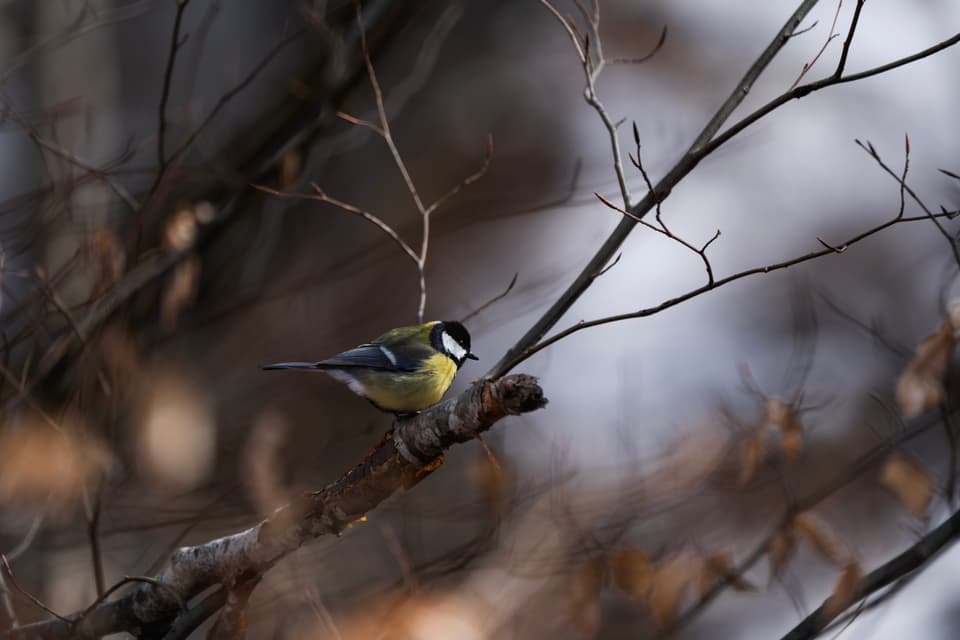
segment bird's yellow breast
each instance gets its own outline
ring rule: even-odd
[[[380,407],[388,411],[401,412],[416,412],[438,403],[451,384],[457,370],[456,362],[440,352],[428,358],[417,371],[405,372],[367,371],[362,378],[365,396]]]

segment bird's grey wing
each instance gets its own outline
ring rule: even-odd
[[[419,364],[416,360],[399,356],[391,349],[384,345],[369,343],[363,344],[325,360],[317,362],[315,366],[320,369],[333,368],[363,368],[390,371],[409,371],[416,370]]]

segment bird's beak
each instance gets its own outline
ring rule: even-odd
[[[476,355],[472,353],[468,353],[465,357],[466,357],[466,359],[476,360],[480,360],[479,359]]]

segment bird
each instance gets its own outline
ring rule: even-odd
[[[370,341],[326,359],[315,362],[282,362],[262,366],[264,370],[290,369],[323,371],[384,412],[392,413],[399,418],[409,417],[439,402],[451,384],[460,367],[469,359],[478,360],[477,356],[471,352],[471,340],[468,330],[458,321],[431,321],[424,324],[395,328]]]

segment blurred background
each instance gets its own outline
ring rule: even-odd
[[[352,2],[171,0],[0,1],[0,403],[0,543],[18,583],[60,614],[83,608],[124,575],[152,575],[175,548],[245,529],[296,493],[329,484],[373,447],[392,421],[327,376],[260,371],[265,362],[320,359],[417,319],[417,269],[374,225],[326,203],[267,194],[253,184],[295,194],[324,193],[376,215],[415,248],[421,240],[421,218],[382,137],[337,115],[377,121]],[[854,565],[865,573],[906,547],[956,508],[950,327],[943,333],[933,385],[946,391],[915,418],[895,392],[922,339],[942,327],[956,287],[955,224],[947,220],[896,225],[842,253],[733,283],[654,315],[578,331],[515,368],[539,377],[550,403],[545,410],[500,422],[484,440],[451,449],[443,467],[409,493],[391,499],[338,539],[319,539],[272,569],[250,600],[250,638],[378,637],[371,626],[384,621],[401,638],[653,638],[678,621],[679,638],[778,638],[834,591],[838,575]],[[620,197],[606,130],[583,98],[584,74],[565,28],[539,2],[366,0],[363,19],[393,136],[421,196],[430,203],[483,166],[488,134],[494,140],[489,169],[435,212],[426,263],[427,319],[467,319],[479,360],[463,368],[450,394],[481,378],[572,281],[620,219],[593,196]],[[909,186],[933,212],[959,208],[959,161],[960,51],[952,48],[880,76],[832,87],[786,104],[714,152],[674,189],[661,211],[672,232],[699,246],[721,231],[707,253],[717,278],[837,245],[897,215],[901,187],[854,139],[869,143],[901,175],[909,135]],[[596,86],[627,150],[637,129],[644,166],[655,182],[671,168],[795,8],[792,2],[601,0],[599,31],[607,59],[642,57],[667,37],[648,62],[608,65]],[[607,270],[557,325],[656,306],[706,282],[701,258],[662,235],[637,227]],[[950,551],[879,606],[865,608],[843,632],[846,638],[956,637],[959,620],[953,577],[960,555]],[[846,67],[854,73],[920,51],[960,31],[960,5],[948,0],[866,2]],[[833,73],[856,3],[819,2],[734,115],[736,120],[787,89],[836,32],[804,81]],[[725,589],[703,607],[690,609],[724,572],[702,569],[741,562],[776,532],[787,509],[803,510],[808,543],[790,544],[783,562],[756,561],[743,576],[754,590]],[[14,592],[0,619],[39,620],[46,615]],[[591,11],[558,2],[583,33]],[[627,161],[627,177],[635,196],[647,187]],[[924,215],[908,194],[905,215]]]

